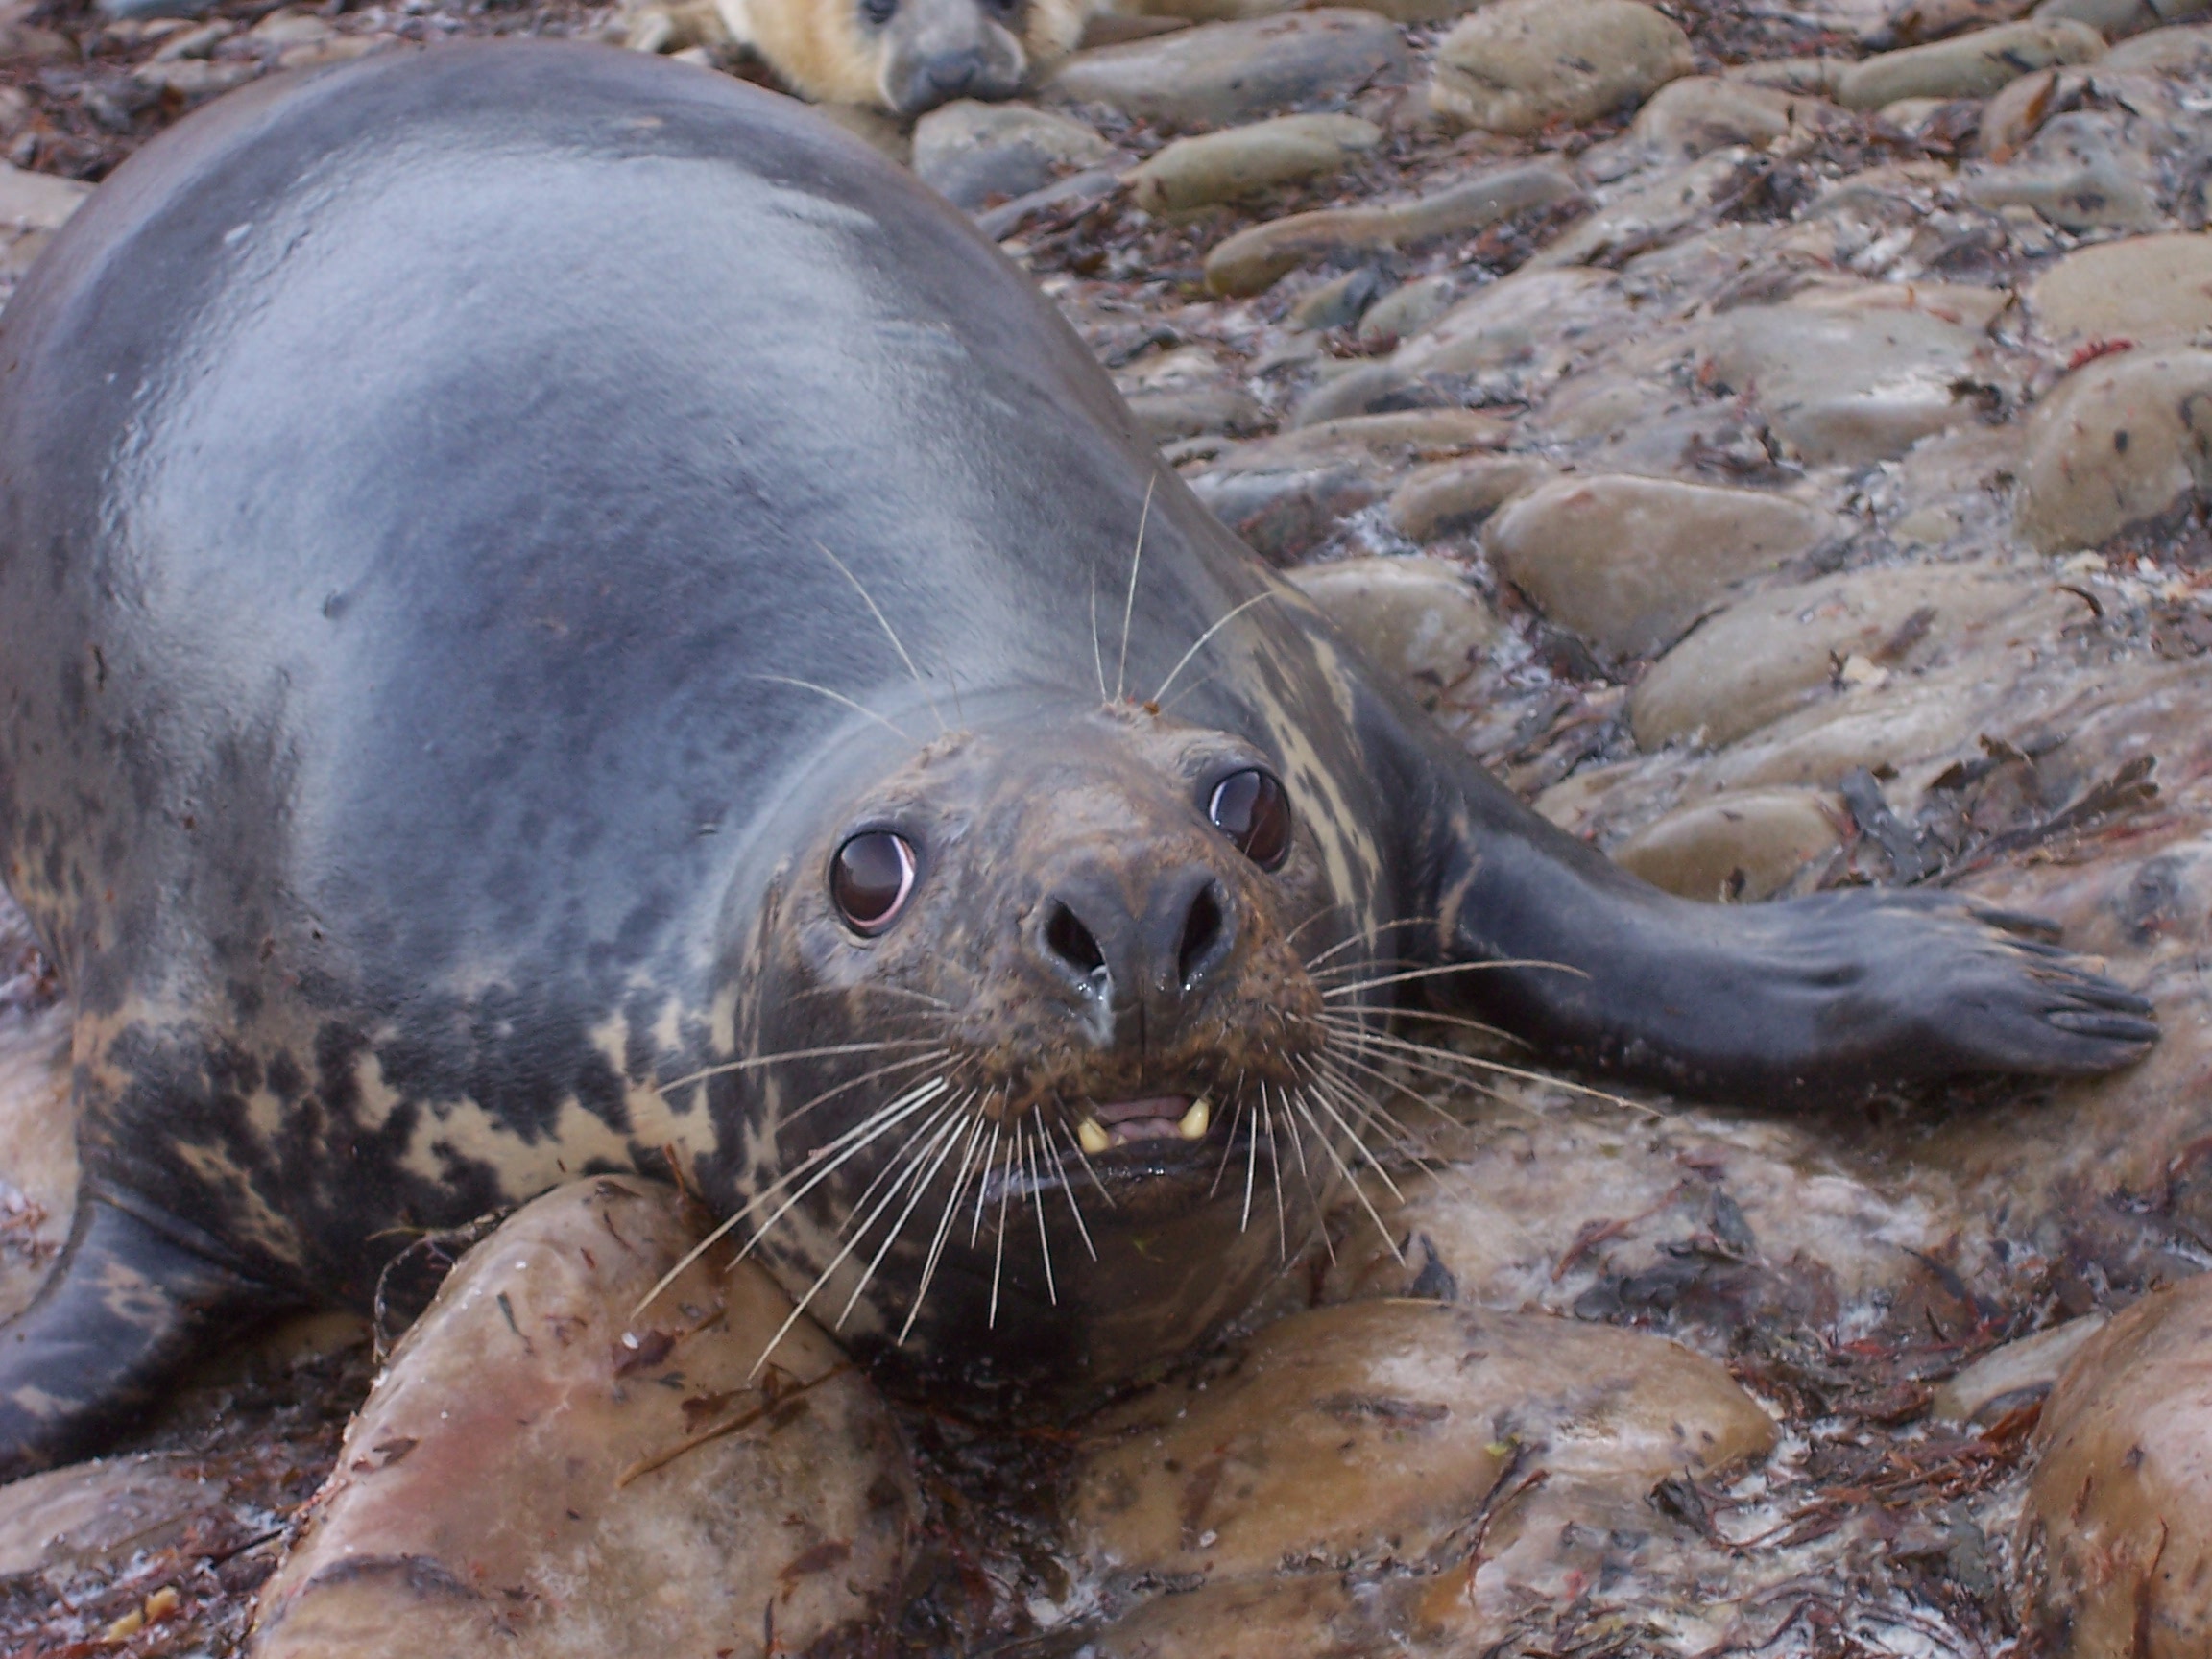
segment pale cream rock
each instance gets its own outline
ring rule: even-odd
[[[2102,61],[2102,67],[2115,73],[2150,72],[2191,77],[2212,74],[2212,26],[2198,25],[2153,30],[2116,44]]]
[[[54,1570],[107,1567],[140,1551],[157,1551],[181,1536],[196,1518],[225,1509],[225,1492],[194,1477],[180,1454],[154,1453],[86,1462],[26,1477],[0,1486],[0,1577],[14,1578]]]
[[[1981,156],[1999,163],[2009,161],[2032,138],[2048,117],[2077,102],[2090,82],[2089,71],[2074,69],[2046,69],[2016,79],[1985,103],[1975,140]]]
[[[1451,277],[1439,276],[1407,282],[1379,299],[1360,319],[1357,336],[1364,344],[1407,336],[1425,328],[1451,308],[1462,293],[1461,285]]]
[[[2212,330],[2212,233],[2139,236],[2080,248],[2049,267],[2027,291],[2028,306],[2038,334],[2056,343],[2124,339],[2141,346],[2181,344]]]
[[[1613,851],[1615,861],[1653,885],[1682,897],[1706,902],[1759,901],[1777,892],[1810,862],[1830,855],[1842,842],[1849,816],[1839,799],[1815,790],[1770,789],[1725,794],[1701,800],[1660,818]]]
[[[1733,582],[1775,567],[1833,539],[1841,529],[1828,515],[1795,501],[1759,492],[1619,475],[1563,478],[1536,489],[1502,509],[1486,528],[1483,543],[1502,570],[1550,616],[1616,660],[1646,655],[1671,642]]]
[[[89,185],[0,163],[0,282],[12,283],[24,273],[52,236],[92,192]]]
[[[1917,669],[1974,631],[2002,617],[2014,619],[2008,635],[2050,639],[2077,613],[2044,583],[1995,567],[1970,565],[1875,568],[1838,575],[1748,597],[1703,622],[1648,669],[1630,693],[1627,711],[1639,744],[1648,750],[1682,741],[1720,748],[1833,694],[1837,665],[1855,657],[1884,668]]]
[[[466,1258],[403,1341],[352,1426],[305,1534],[262,1594],[252,1652],[258,1659],[420,1659],[432,1654],[711,1653],[742,1630],[757,1638],[771,1604],[778,1640],[795,1651],[887,1614],[901,1581],[920,1503],[900,1437],[882,1403],[821,1329],[803,1319],[754,1373],[791,1305],[757,1266],[695,1262],[644,1312],[632,1310],[695,1240],[672,1191],[634,1178],[600,1177],[564,1187],[525,1207]]]
[[[312,12],[289,7],[268,13],[246,32],[249,41],[275,47],[280,50],[323,42],[335,37],[338,32],[331,23]]]
[[[1318,178],[1340,171],[1382,142],[1382,131],[1370,122],[1347,115],[1304,113],[1174,140],[1125,176],[1136,204],[1150,211],[1173,211],[1255,196],[1281,184]]]
[[[2037,1435],[2042,1448],[2021,1521],[2020,1546],[2031,1572],[2022,1596],[2031,1624],[2067,1659],[2197,1659],[2212,1647],[2212,1277],[2200,1276],[2152,1292],[2118,1314],[2067,1364],[2043,1410]]]
[[[1921,46],[1885,53],[1863,60],[1839,75],[1834,95],[1837,102],[1852,109],[1877,109],[1906,98],[1987,98],[2020,76],[2055,64],[2091,62],[2104,54],[2104,40],[2095,30],[2072,21],[2007,23]]]
[[[1501,455],[1433,463],[1407,476],[1391,494],[1386,511],[1392,528],[1414,542],[1427,542],[1480,523],[1504,503],[1552,477],[1556,470],[1548,463],[1533,456]]]
[[[1224,449],[1212,463],[1216,470],[1268,470],[1330,460],[1355,459],[1370,469],[1391,469],[1409,462],[1428,461],[1502,447],[1511,433],[1511,423],[1491,412],[1441,407],[1346,417],[1303,426],[1269,438],[1258,439]]]
[[[1809,463],[1861,463],[1897,457],[1920,439],[1976,416],[1980,407],[1961,386],[1992,380],[2001,371],[1983,347],[1982,331],[1918,309],[1839,311],[1828,305],[1743,306],[1713,318],[1701,330],[1701,377],[1711,386],[1752,395],[1774,431]]]
[[[1403,69],[1407,56],[1396,25],[1372,12],[1326,7],[1279,16],[1209,24],[1152,38],[1073,54],[1045,83],[1044,95],[1063,102],[1107,104],[1134,115],[1176,127],[1231,125],[1346,97],[1377,79]]]
[[[1290,578],[1371,660],[1405,682],[1417,695],[1431,696],[1466,677],[1496,639],[1498,629],[1485,602],[1457,565],[1426,558],[1375,557],[1341,561],[1304,567]]]
[[[1706,222],[1718,205],[1738,196],[1761,163],[1752,150],[1740,146],[1719,150],[1625,195],[1576,222],[1527,262],[1527,270],[1620,261],[1634,252],[1662,247]]]
[[[1585,121],[1631,101],[1640,101],[1667,83],[1692,72],[1693,60],[1687,36],[1670,18],[1636,0],[1497,0],[1457,25],[1438,43],[1429,99],[1434,112],[1460,125],[1508,133],[1531,132],[1554,121]]]
[[[1815,278],[1790,298],[1790,309],[1839,316],[1861,316],[1910,311],[1984,334],[2017,302],[2008,289],[1934,280],[1895,282],[1853,282]]]
[[[1988,1421],[2005,1411],[2043,1399],[2073,1356],[2104,1327],[2106,1318],[2093,1313],[2007,1343],[1963,1367],[1936,1389],[1930,1403],[1930,1416],[1939,1421],[1960,1422]]]
[[[1423,197],[1361,206],[1321,209],[1265,222],[1227,237],[1208,253],[1203,267],[1208,289],[1218,295],[1234,297],[1260,293],[1290,270],[1333,256],[1407,247],[1440,236],[1477,229],[1527,209],[1575,199],[1580,191],[1570,174],[1553,162],[1535,162],[1495,170]]]
[[[2114,40],[2169,25],[2183,24],[2212,12],[2212,0],[2042,0],[2032,12],[2036,21],[2075,20],[2099,31],[2107,40]]]
[[[2152,183],[2158,171],[2157,135],[2150,124],[2109,109],[2062,113],[2043,121],[2013,161],[2004,165],[1972,164],[1960,183],[1960,193],[1970,201],[1993,207],[2027,206],[2058,228],[2077,232],[2104,229],[2145,230],[2157,228],[2166,220]]]
[[[2016,517],[2019,530],[2038,550],[2054,553],[2097,546],[2132,525],[2160,517],[2212,486],[2212,350],[2133,350],[2095,360],[2065,378],[2030,418],[2028,451]]]
[[[1832,99],[1843,74],[1853,66],[1854,59],[1830,56],[1810,56],[1755,60],[1727,67],[1722,73],[1728,80]]]
[[[76,1214],[79,1173],[70,1058],[71,1009],[65,1001],[31,1014],[12,1010],[0,1015],[0,1324],[26,1309],[46,1282],[70,1237]]]
[[[1812,138],[1843,133],[1857,124],[1850,114],[1822,98],[1795,89],[1729,77],[1695,76],[1677,80],[1660,88],[1639,111],[1627,136],[1631,144],[1658,156],[1681,161],[1738,144],[1767,151],[1796,137]]]
[[[1776,1439],[1773,1422],[1714,1363],[1659,1338],[1544,1316],[1495,1313],[1429,1302],[1382,1301],[1346,1304],[1295,1315],[1263,1329],[1230,1370],[1142,1395],[1094,1423],[1094,1446],[1072,1482],[1072,1539],[1087,1560],[1115,1568],[1220,1579],[1269,1572],[1287,1560],[1335,1568],[1384,1557],[1414,1561],[1454,1533],[1495,1488],[1518,1450],[1555,1478],[1650,1483],[1672,1473],[1726,1469],[1765,1455]]]

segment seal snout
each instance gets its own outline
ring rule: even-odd
[[[1133,864],[1112,870],[1094,865],[1068,872],[1045,898],[1030,936],[1031,950],[1052,977],[1087,1000],[1100,1040],[1111,1044],[1118,1017],[1135,1015],[1146,1041],[1170,1044],[1180,1033],[1187,1014],[1233,953],[1238,933],[1234,900],[1211,868],[1191,863],[1158,872],[1144,872]]]

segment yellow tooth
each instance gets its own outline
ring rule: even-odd
[[[1185,1139],[1194,1141],[1203,1139],[1208,1131],[1211,1119],[1211,1103],[1205,1097],[1199,1097],[1179,1121],[1177,1127],[1179,1135]]]
[[[1078,1124],[1077,1137],[1079,1143],[1086,1154],[1093,1155],[1103,1154],[1109,1150],[1112,1143],[1110,1136],[1094,1118],[1086,1118]]]

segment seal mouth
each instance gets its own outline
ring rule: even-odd
[[[1076,1139],[1086,1154],[1095,1157],[1119,1148],[1160,1142],[1198,1142],[1205,1139],[1212,1125],[1213,1104],[1207,1097],[1173,1094],[1105,1103],[1088,1103],[1077,1122]]]

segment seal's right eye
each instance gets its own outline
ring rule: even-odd
[[[876,830],[855,834],[844,842],[831,860],[830,884],[832,899],[846,923],[865,936],[875,936],[889,927],[902,912],[913,889],[918,868],[912,844],[894,832]]]
[[[1275,870],[1287,854],[1291,840],[1289,805],[1282,783],[1267,772],[1255,768],[1233,773],[1218,783],[1209,801],[1208,817],[1244,854],[1262,869]]]
[[[899,0],[861,0],[861,12],[870,24],[879,28],[889,23],[898,9]]]

